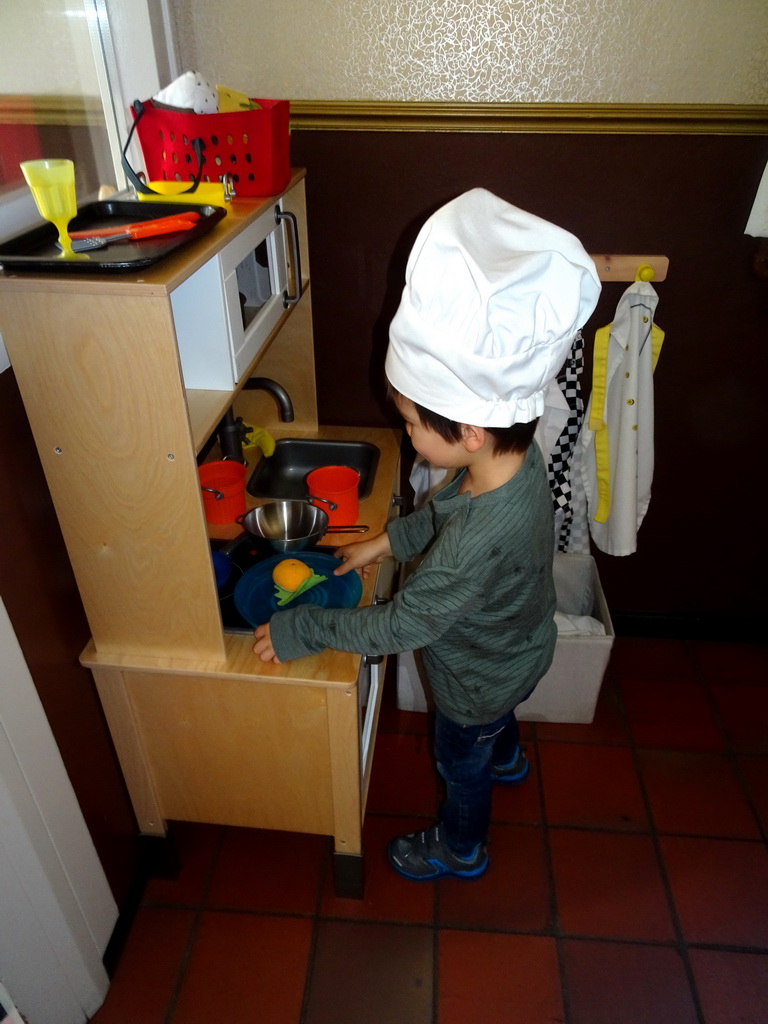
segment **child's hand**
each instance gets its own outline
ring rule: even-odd
[[[256,643],[253,648],[254,653],[258,655],[261,660],[265,662],[273,662],[277,664],[281,663],[276,655],[272,645],[269,624],[263,624],[255,630]]]
[[[334,575],[341,576],[354,569],[361,568],[363,578],[367,578],[373,565],[380,563],[391,554],[391,550],[388,536],[385,532],[375,537],[359,542],[354,542],[337,548],[334,553],[336,557],[342,559],[343,564],[334,571]]]

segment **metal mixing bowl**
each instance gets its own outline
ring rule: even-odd
[[[318,543],[328,528],[328,517],[325,511],[309,503],[298,500],[277,500],[252,509],[238,520],[246,531],[257,537],[267,540],[277,552],[301,551]]]

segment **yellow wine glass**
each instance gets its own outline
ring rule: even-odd
[[[82,255],[74,253],[71,240],[67,230],[68,224],[76,215],[77,211],[75,187],[74,164],[72,160],[64,159],[42,159],[22,162],[20,166],[25,179],[31,190],[38,210],[42,217],[54,224],[59,233],[59,241],[64,259],[80,259]]]

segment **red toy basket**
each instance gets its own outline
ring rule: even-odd
[[[143,113],[135,125],[149,180],[189,182],[194,180],[198,167],[193,141],[200,138],[204,144],[203,182],[218,182],[226,172],[232,176],[237,196],[260,197],[278,194],[286,187],[290,179],[289,138],[289,100],[254,99],[260,108],[229,113],[197,114],[168,110],[157,106],[150,100],[143,103]]]

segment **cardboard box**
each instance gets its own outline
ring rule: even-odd
[[[602,623],[606,635],[574,636],[559,634],[552,665],[529,698],[515,709],[518,720],[569,723],[589,723],[593,720],[596,703],[615,637],[612,623],[594,559],[591,555],[556,553],[554,571],[558,610],[569,615],[590,616]]]
[[[569,615],[590,616],[602,623],[606,635],[572,636],[559,634],[552,665],[529,699],[517,707],[518,720],[566,723],[588,723],[592,721],[597,700],[615,636],[609,612],[594,559],[590,555],[556,553],[554,571],[558,610]],[[397,675],[397,703],[400,710],[427,711],[430,704],[423,683],[417,656],[410,652],[398,656]]]

